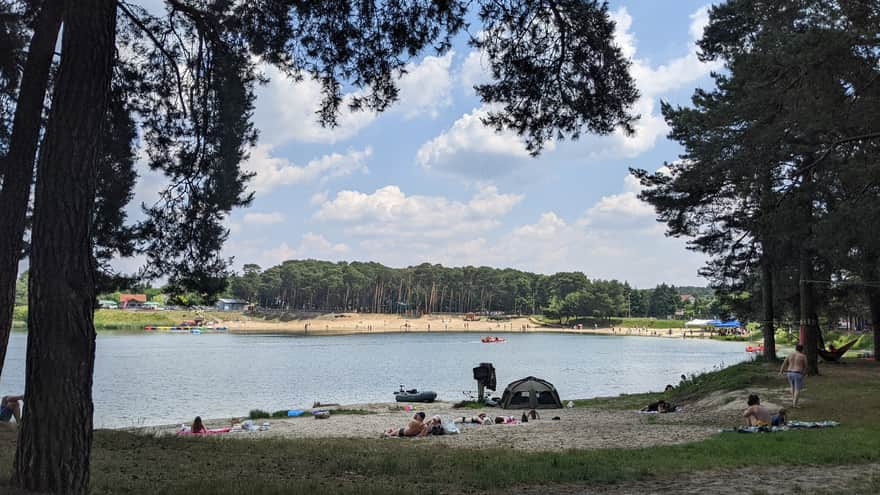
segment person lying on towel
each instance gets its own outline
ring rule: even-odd
[[[427,433],[427,426],[424,421],[426,416],[425,412],[416,412],[412,419],[406,427],[397,429],[395,428],[390,428],[384,431],[385,436],[398,437],[410,437],[425,436]]]

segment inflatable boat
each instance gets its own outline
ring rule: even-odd
[[[396,402],[432,402],[437,398],[437,393],[432,391],[420,391],[413,389],[402,391],[394,392]]]
[[[502,343],[506,341],[507,340],[501,337],[492,336],[488,336],[486,337],[481,338],[481,342],[484,343]]]

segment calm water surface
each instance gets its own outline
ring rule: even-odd
[[[315,401],[340,403],[391,402],[398,385],[437,391],[441,400],[462,400],[462,391],[477,388],[470,369],[481,362],[493,362],[496,368],[500,396],[506,383],[532,374],[555,384],[563,400],[661,390],[668,383],[677,383],[681,375],[729,365],[748,359],[742,343],[703,340],[558,334],[504,334],[508,341],[502,344],[480,344],[478,334],[367,334],[344,336],[313,336],[206,334],[102,334],[98,335],[94,382],[95,420],[96,427],[118,427],[191,421],[194,416],[227,417],[246,415],[251,408],[269,410],[308,407]],[[22,392],[24,385],[26,334],[17,332],[12,335],[0,385],[0,395]]]

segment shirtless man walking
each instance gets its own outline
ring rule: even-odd
[[[805,354],[803,354],[803,346],[799,344],[795,347],[795,351],[787,356],[783,362],[779,374],[785,373],[791,386],[791,390],[793,407],[797,407],[799,392],[803,388],[804,378],[807,362]]]

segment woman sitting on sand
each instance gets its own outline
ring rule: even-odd
[[[424,424],[424,420],[427,415],[423,412],[416,412],[409,424],[404,428],[390,428],[384,431],[384,435],[391,437],[408,437],[425,436],[427,433],[427,425]]]

